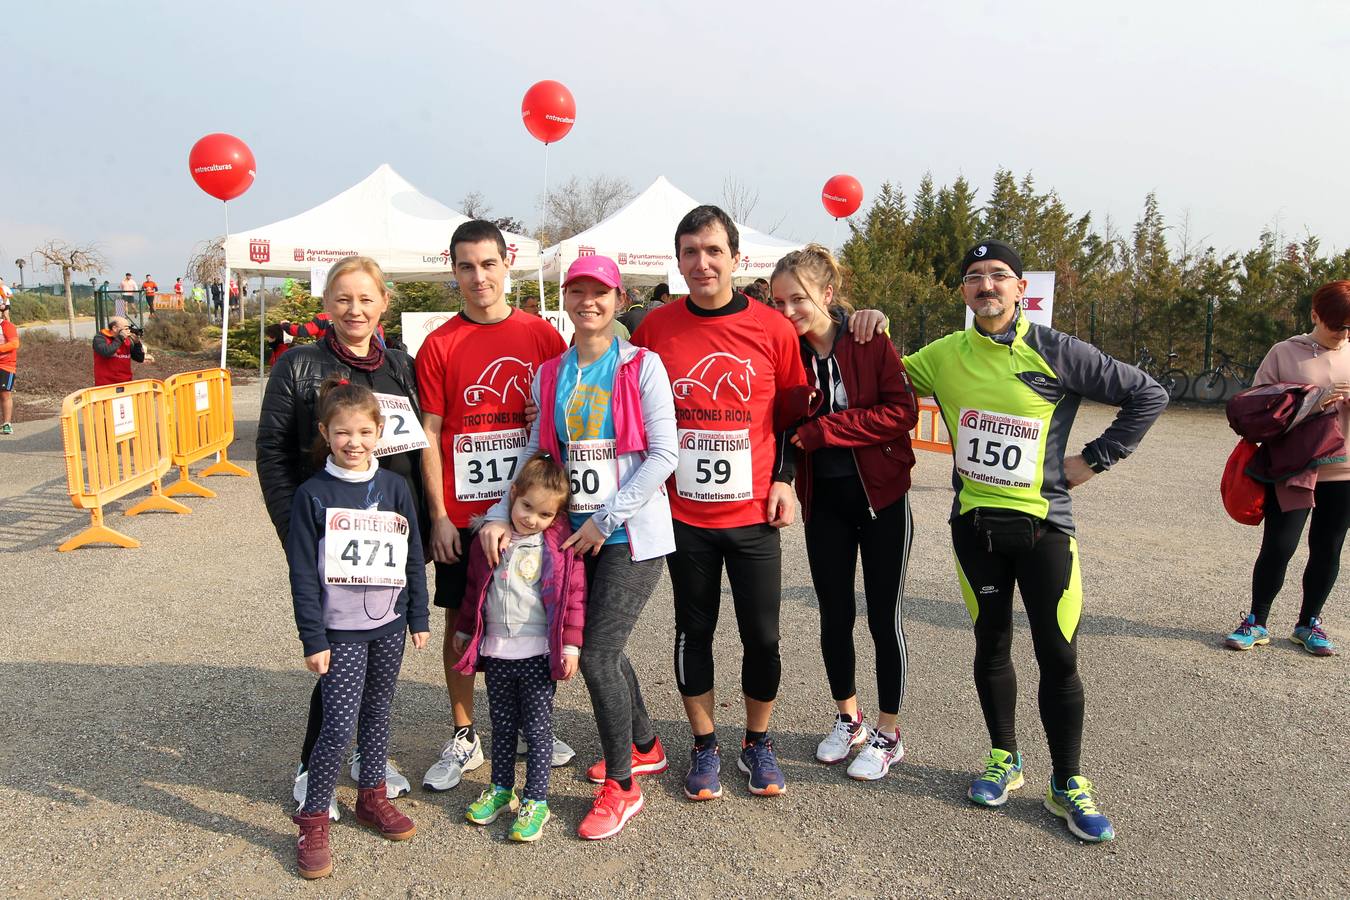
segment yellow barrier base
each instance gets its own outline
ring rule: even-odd
[[[91,513],[91,527],[58,547],[58,552],[67,552],[89,544],[98,543],[109,543],[125,548],[136,548],[140,547],[140,542],[103,524],[102,509],[93,509]]]
[[[187,494],[203,498],[213,498],[217,496],[215,492],[198,483],[191,480],[189,467],[179,467],[179,480],[163,489],[163,496],[172,497]]]
[[[163,511],[181,514],[189,514],[193,511],[185,505],[163,495],[158,481],[152,484],[152,495],[136,504],[125,511],[124,515],[133,516],[149,511]]]
[[[249,477],[250,473],[241,467],[229,461],[225,452],[221,450],[219,460],[200,472],[200,477],[207,477],[219,475],[229,475],[241,477]]]

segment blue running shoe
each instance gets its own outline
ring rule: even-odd
[[[1321,626],[1321,619],[1313,616],[1310,620],[1309,625],[1296,627],[1291,637],[1292,641],[1303,646],[1308,653],[1319,656],[1328,656],[1335,655],[1335,646]]]
[[[1227,636],[1224,642],[1225,646],[1231,649],[1243,651],[1250,650],[1253,646],[1269,644],[1269,633],[1267,628],[1256,624],[1254,615],[1249,613],[1234,631]]]
[[[760,796],[776,796],[785,793],[785,779],[777,761],[771,740],[766,739],[754,743],[744,744],[737,762],[739,770],[748,776],[748,788],[751,793]]]
[[[719,777],[721,761],[719,747],[715,742],[702,748],[694,747],[691,751],[691,765],[685,781],[685,794],[690,800],[699,801],[713,800],[722,797],[722,790]]]
[[[1052,784],[1047,793],[1044,804],[1050,812],[1066,820],[1069,830],[1081,840],[1093,842],[1104,842],[1113,840],[1115,836],[1113,828],[1107,817],[1099,811],[1092,795],[1093,787],[1089,780],[1081,776],[1072,776],[1067,781],[1065,791],[1057,790]]]
[[[972,782],[968,792],[968,798],[977,804],[996,807],[1004,804],[1008,797],[1008,792],[1021,787],[1024,783],[1022,759],[1020,752],[1013,754],[997,748],[992,748],[985,761],[985,768],[983,774]]]

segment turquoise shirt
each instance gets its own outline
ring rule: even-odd
[[[573,441],[602,439],[615,440],[616,434],[610,401],[619,361],[619,343],[617,339],[612,342],[608,351],[597,360],[580,368],[575,347],[568,350],[559,369],[555,402],[556,429],[565,464],[569,445]],[[625,528],[615,528],[605,544],[626,544],[628,540]],[[579,528],[592,516],[591,512],[569,513],[573,529]]]

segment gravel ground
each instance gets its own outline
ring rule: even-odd
[[[216,500],[189,500],[193,515],[108,516],[111,524],[144,541],[140,550],[90,549],[60,555],[53,549],[88,520],[67,501],[58,430],[52,420],[30,424],[0,445],[0,560],[7,584],[0,700],[10,712],[0,725],[0,890],[12,896],[405,895],[609,895],[1346,896],[1349,805],[1342,787],[1350,700],[1343,658],[1313,659],[1286,640],[1297,608],[1296,586],[1276,603],[1271,646],[1243,655],[1223,650],[1219,640],[1244,610],[1258,533],[1226,520],[1215,492],[1232,438],[1217,410],[1182,407],[1168,412],[1133,459],[1076,492],[1086,599],[1079,651],[1089,699],[1084,762],[1120,835],[1112,845],[1084,846],[1041,806],[1049,763],[1035,709],[1035,666],[1022,617],[1014,650],[1023,675],[1020,712],[1029,783],[1000,811],[973,807],[963,793],[987,743],[969,672],[973,641],[954,579],[944,520],[950,501],[948,460],[922,453],[911,494],[918,531],[909,577],[906,615],[912,670],[901,724],[909,756],[882,782],[860,785],[811,757],[833,714],[817,646],[819,625],[798,526],[784,533],[783,686],[774,726],[790,789],[781,799],[753,798],[728,758],[721,802],[692,805],[680,794],[688,737],[670,672],[671,594],[664,578],[629,648],[674,765],[644,782],[648,806],[616,840],[587,845],[572,834],[593,793],[580,771],[599,751],[582,684],[562,685],[557,701],[558,732],[579,750],[578,762],[555,772],[551,797],[556,816],[537,845],[510,845],[501,825],[475,829],[461,813],[489,777],[486,765],[446,795],[415,792],[400,803],[418,823],[420,834],[405,845],[386,843],[354,824],[355,788],[343,777],[332,878],[308,885],[295,876],[289,795],[310,687],[291,619],[283,557],[252,479],[211,478]],[[396,702],[392,758],[416,783],[449,734],[439,652],[410,650]],[[728,602],[719,647],[725,746],[734,746],[741,720],[736,681],[738,652]],[[238,435],[232,458],[251,468],[258,385],[236,388]],[[860,688],[865,709],[876,708],[865,627],[859,626]],[[1110,411],[1087,405],[1078,434],[1099,433]],[[1328,618],[1345,643],[1343,584],[1328,604]],[[435,648],[445,623],[433,618]]]

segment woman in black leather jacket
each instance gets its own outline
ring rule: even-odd
[[[331,324],[314,343],[294,347],[280,357],[272,370],[264,394],[256,443],[256,460],[259,482],[269,516],[284,547],[288,532],[292,503],[296,490],[323,462],[312,453],[317,437],[316,408],[319,386],[332,373],[370,388],[379,399],[385,419],[384,432],[376,451],[380,466],[405,478],[415,502],[420,530],[428,526],[420,467],[421,448],[426,446],[412,360],[405,352],[387,347],[378,334],[379,323],[390,302],[384,274],[374,259],[355,256],[342,259],[331,268],[324,292],[324,309],[331,317]],[[307,785],[307,761],[323,720],[317,682],[294,792],[297,802],[302,803]],[[385,775],[391,798],[409,790],[408,781],[389,764]],[[353,778],[359,766],[359,748],[353,760]]]

